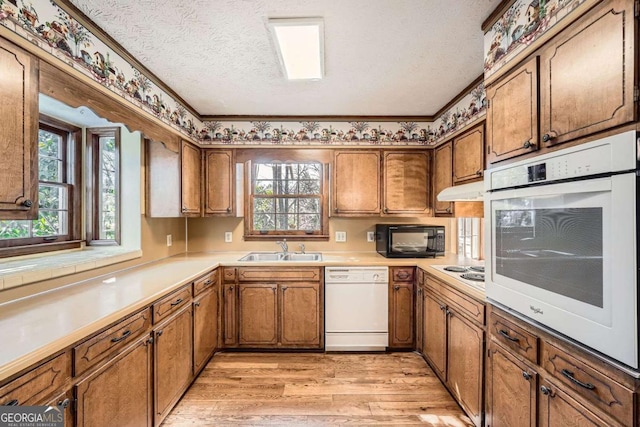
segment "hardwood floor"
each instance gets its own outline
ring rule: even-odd
[[[271,353],[221,353],[215,355],[179,403],[164,421],[162,427],[245,425],[258,426],[355,425],[450,426],[454,427],[473,426],[468,419],[424,361],[418,355],[411,353],[370,354]]]

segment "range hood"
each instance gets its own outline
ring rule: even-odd
[[[452,202],[465,201],[483,201],[484,189],[484,185],[483,181],[477,181],[472,183],[449,187],[441,191],[437,196],[437,201],[448,201]]]

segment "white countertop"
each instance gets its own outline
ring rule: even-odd
[[[484,301],[484,293],[430,267],[434,264],[470,264],[469,260],[453,255],[431,259],[401,259],[385,258],[374,252],[323,252],[323,260],[319,262],[241,262],[237,261],[247,252],[229,252],[225,253],[202,253],[184,254],[124,270],[0,305],[0,381],[23,370],[56,352],[62,350],[120,319],[150,304],[166,294],[220,266],[272,266],[276,265],[319,266],[419,266],[435,276],[479,300]]]

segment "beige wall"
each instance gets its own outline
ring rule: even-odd
[[[366,231],[375,231],[375,223],[418,223],[445,226],[447,239],[446,250],[450,252],[453,233],[452,220],[447,218],[334,218],[330,219],[330,240],[321,242],[309,241],[304,241],[307,251],[375,251],[375,243],[366,242]],[[273,241],[243,241],[244,218],[190,218],[188,222],[188,252],[211,251],[275,251],[280,249]],[[347,231],[347,243],[335,243],[335,231]],[[224,243],[224,235],[226,231],[233,231],[233,243]],[[298,243],[293,238],[288,248],[293,251],[298,251]]]

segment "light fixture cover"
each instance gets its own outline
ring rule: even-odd
[[[269,29],[276,45],[281,65],[287,78],[291,80],[315,80],[323,78],[324,74],[324,31],[322,18],[271,18],[268,22]]]

